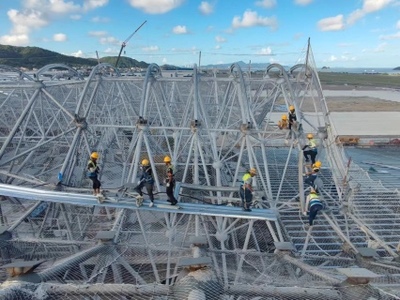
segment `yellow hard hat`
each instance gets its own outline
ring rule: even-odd
[[[98,159],[99,158],[99,154],[96,152],[92,152],[90,156],[92,159]]]
[[[282,120],[287,120],[287,115],[285,114],[284,113],[281,117]]]
[[[142,162],[143,167],[144,166],[148,166],[150,163],[148,159],[143,159]]]
[[[322,164],[320,161],[316,161],[313,165],[313,167],[318,168],[319,168],[323,165]]]
[[[171,162],[171,158],[169,156],[165,156],[164,158],[164,162],[166,163]]]
[[[307,138],[310,139],[314,138],[313,137],[313,134],[309,133],[308,135],[307,133]]]
[[[290,105],[289,108],[290,111],[294,111],[295,109],[296,108],[292,105]]]
[[[249,171],[250,174],[256,175],[257,173],[257,172],[256,168],[251,168]]]

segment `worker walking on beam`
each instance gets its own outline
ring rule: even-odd
[[[255,194],[254,190],[252,186],[252,178],[257,175],[257,171],[255,168],[251,168],[248,172],[246,172],[242,178],[242,183],[240,187],[239,193],[242,201],[243,210],[248,212],[252,212],[251,211],[250,207],[252,202],[253,196]]]
[[[297,128],[297,118],[295,110],[295,107],[292,105],[289,106],[288,119],[288,126],[289,130],[292,130],[292,126],[295,131]]]
[[[319,172],[322,165],[323,164],[319,161],[317,161],[312,165],[312,169],[311,172],[308,172],[304,174],[306,177],[304,181],[305,183],[318,192],[318,186],[315,185],[318,175]]]
[[[306,163],[310,161],[310,157],[312,165],[315,164],[316,157],[318,153],[317,144],[316,140],[314,138],[313,134],[310,133],[306,135],[308,140],[306,145],[302,148]]]
[[[143,159],[142,162],[141,167],[141,171],[142,171],[138,185],[138,186],[135,187],[135,191],[139,194],[139,198],[143,199],[143,193],[142,191],[143,187],[147,187],[146,188],[150,201],[149,207],[153,207],[154,203],[154,196],[153,192],[154,184],[153,172],[148,159]]]
[[[167,201],[171,203],[171,205],[176,205],[178,201],[176,199],[174,196],[175,182],[174,174],[174,170],[173,166],[171,162],[171,158],[169,156],[165,156],[164,158],[164,162],[166,166],[166,177],[165,181],[166,185],[166,193],[168,197]]]
[[[313,227],[314,220],[317,216],[318,212],[324,209],[324,205],[320,199],[320,195],[313,189],[312,188],[309,194],[306,199],[306,203],[305,208],[306,206],[306,212],[305,210],[304,215],[308,214],[309,220],[309,225]]]
[[[98,178],[98,174],[100,170],[99,165],[98,167],[97,161],[100,155],[96,152],[92,152],[90,156],[90,158],[88,162],[87,169],[88,173],[87,174],[89,178],[90,179],[91,179],[93,183],[92,188],[93,186],[93,195],[96,196],[102,195],[101,194],[100,190],[101,184]]]
[[[283,129],[288,129],[289,124],[288,122],[288,118],[286,114],[284,114],[281,116],[281,120],[278,121],[278,128],[282,130]]]

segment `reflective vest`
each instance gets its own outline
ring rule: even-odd
[[[319,200],[319,196],[316,194],[312,193],[308,196],[310,197],[309,208],[311,208],[313,206],[318,204],[322,206],[323,205],[321,201]]]
[[[92,161],[94,160],[89,160],[88,163],[88,170],[89,168],[87,175],[90,178],[96,177],[97,176],[96,169],[97,171],[97,166],[96,162]],[[94,169],[94,171],[90,171],[90,169]]]
[[[242,181],[243,189],[247,188],[246,187],[246,184],[251,184],[251,180],[252,176],[248,173],[245,173],[243,177],[242,176]]]
[[[315,140],[316,139],[310,139],[308,145],[312,150],[317,150],[317,144]]]

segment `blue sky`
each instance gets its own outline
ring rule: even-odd
[[[303,58],[309,37],[317,67],[385,67],[392,68],[400,66],[400,0],[215,0],[203,1],[185,0],[0,0],[0,45],[35,46],[69,55],[84,57],[96,57],[97,50],[100,57],[118,55],[121,45],[143,22],[148,21],[127,43],[123,55],[149,63],[189,66],[199,62],[199,54],[201,50],[201,65],[241,61],[259,63],[278,63],[291,66]]]

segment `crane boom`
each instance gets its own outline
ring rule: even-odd
[[[133,36],[147,21],[147,20],[145,21],[124,41],[121,46],[120,51],[117,58],[115,66],[116,68],[118,67],[118,63],[122,52],[125,47],[129,41]]]

